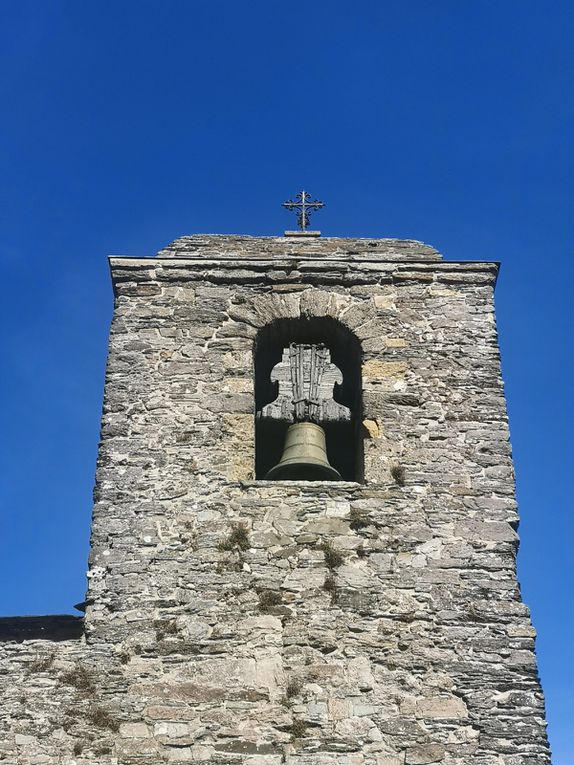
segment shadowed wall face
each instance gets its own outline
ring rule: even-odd
[[[69,753],[78,741],[102,763],[194,762],[290,765],[541,765],[549,762],[530,620],[515,578],[517,514],[492,300],[497,267],[488,263],[444,263],[433,249],[412,241],[324,239],[301,243],[281,238],[183,237],[154,259],[112,259],[116,304],[111,336],[94,514],[85,644],[67,644],[40,673],[43,682],[51,683],[60,715],[70,720],[63,736],[38,689],[29,688],[31,715],[51,720],[49,733],[28,743],[54,762],[64,746]],[[304,482],[259,480],[256,414],[273,401],[271,373],[290,342],[324,343],[344,379],[334,399],[350,410],[354,455],[360,454],[361,471],[342,476],[353,480]],[[8,649],[10,673],[30,662],[31,653]],[[8,746],[17,752],[22,728],[14,716]],[[77,686],[86,671],[92,696]]]

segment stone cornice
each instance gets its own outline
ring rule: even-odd
[[[206,281],[216,283],[255,283],[276,285],[337,284],[345,286],[385,283],[432,283],[463,283],[479,285],[495,285],[499,269],[499,263],[478,261],[389,261],[371,260],[351,261],[346,258],[323,258],[298,256],[242,260],[226,258],[149,258],[109,257],[110,267],[115,290],[121,289],[121,283],[138,282]]]

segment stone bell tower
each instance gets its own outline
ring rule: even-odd
[[[73,758],[67,738],[63,762],[133,763],[198,763],[261,765],[548,765],[549,757],[530,615],[520,596],[515,569],[517,512],[493,306],[496,263],[443,261],[437,250],[415,241],[304,236],[266,237],[195,235],[180,238],[152,259],[113,257],[110,262],[116,302],[111,332],[94,512],[84,643],[72,651],[73,672],[89,672],[108,723],[76,711],[66,735],[84,736],[83,754]],[[81,688],[63,683],[68,708],[86,705]]]
[[[535,665],[534,634],[515,579],[516,517],[513,475],[493,309],[496,263],[445,262],[434,249],[413,241],[303,237],[190,236],[179,239],[153,259],[111,258],[116,306],[111,334],[94,525],[87,631],[93,649],[127,656],[121,709],[138,723],[129,746],[137,762],[158,760],[261,764],[443,765],[540,765],[548,760],[542,698]],[[322,410],[315,420],[325,432],[328,462],[339,475],[333,480],[273,480],[269,471],[281,461],[287,428],[296,418],[297,369],[308,383],[298,405]],[[323,372],[311,395],[309,369],[318,348]]]

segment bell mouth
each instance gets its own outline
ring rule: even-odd
[[[275,466],[265,475],[265,480],[315,481],[342,480],[341,476],[337,470],[329,465],[326,465],[309,461],[303,463],[293,460],[292,462],[286,461]]]

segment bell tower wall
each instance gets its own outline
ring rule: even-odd
[[[121,724],[114,747],[120,762],[190,762],[311,765],[419,765],[437,762],[446,765],[541,765],[549,762],[542,699],[536,668],[533,630],[516,581],[517,519],[513,473],[493,307],[496,263],[443,262],[436,251],[414,242],[326,239],[307,242],[260,238],[203,236],[180,239],[154,259],[111,258],[116,303],[111,334],[93,524],[86,634],[89,650],[106,659],[111,693]],[[327,318],[345,327],[361,344],[363,481],[280,482],[255,480],[254,340],[273,322]]]

